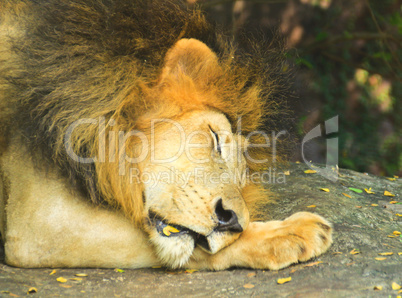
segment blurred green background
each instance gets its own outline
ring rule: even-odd
[[[401,49],[402,37],[401,1],[396,0],[246,0],[242,1],[228,0],[186,0],[191,5],[196,4],[206,11],[208,16],[235,36],[239,31],[254,32],[263,32],[268,38],[273,36],[272,32],[279,32],[285,39],[288,60],[296,66],[294,88],[297,98],[291,100],[291,108],[295,111],[296,123],[295,133],[300,141],[306,133],[329,118],[339,115],[339,167],[385,176],[402,175],[402,53]],[[309,141],[307,148],[309,161],[325,163],[325,139]],[[301,160],[300,145],[292,154],[292,160]]]

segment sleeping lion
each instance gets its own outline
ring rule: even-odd
[[[331,225],[319,215],[305,212],[297,213],[282,221],[257,222],[262,205],[271,197],[258,180],[259,170],[269,168],[275,161],[276,152],[261,129],[280,112],[278,102],[286,88],[283,84],[286,75],[281,54],[248,40],[238,44],[228,39],[211,25],[197,9],[188,9],[182,1],[146,0],[126,1],[120,0],[0,0],[0,228],[7,264],[20,267],[73,267],[138,268],[162,265],[171,268],[185,267],[198,269],[221,270],[234,266],[261,269],[279,269],[300,261],[306,261],[325,252],[331,244]]]

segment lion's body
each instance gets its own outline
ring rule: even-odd
[[[102,0],[80,1],[55,0],[39,1],[0,0],[0,7],[0,180],[0,229],[5,246],[6,263],[23,267],[116,267],[137,268],[161,264],[171,267],[190,266],[194,268],[223,269],[233,266],[277,269],[298,261],[306,260],[325,251],[331,243],[331,229],[325,220],[315,214],[299,213],[283,221],[259,223],[251,222],[257,215],[259,203],[269,200],[263,187],[243,178],[247,172],[266,167],[271,153],[260,145],[265,142],[253,132],[260,127],[266,116],[277,113],[274,95],[281,97],[283,73],[277,52],[263,53],[258,46],[249,44],[250,55],[233,45],[208,24],[199,11],[187,9],[182,2]]]

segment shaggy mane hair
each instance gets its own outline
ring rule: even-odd
[[[246,135],[267,123],[272,124],[281,111],[278,104],[286,94],[287,74],[285,70],[283,52],[271,43],[256,43],[246,38],[237,43],[229,39],[206,20],[200,10],[188,8],[183,1],[152,0],[1,0],[0,9],[17,20],[19,29],[24,34],[10,34],[8,42],[16,59],[7,64],[4,54],[0,54],[3,81],[7,80],[8,89],[7,105],[12,111],[8,126],[18,127],[33,150],[40,150],[82,189],[95,204],[105,203],[120,209],[136,223],[141,223],[143,206],[141,185],[131,185],[128,176],[118,176],[118,163],[78,163],[69,158],[64,147],[64,137],[69,126],[77,120],[85,118],[115,120],[116,125],[107,129],[116,131],[148,130],[145,119],[160,118],[175,118],[193,109],[217,109],[227,116],[236,132],[238,119],[241,118],[242,134]],[[154,87],[158,84],[166,53],[181,38],[194,38],[203,42],[217,54],[221,67],[207,84],[196,84],[183,80],[166,83],[176,85],[183,95],[173,94],[165,97],[155,93]],[[96,156],[99,152],[99,127],[94,125],[80,125],[76,130],[72,140],[74,152],[81,156]],[[203,100],[182,100],[188,95],[201,93]],[[252,155],[270,154],[253,149]],[[248,164],[252,170],[259,170],[260,165]],[[135,140],[126,145],[135,151]],[[256,196],[250,188],[248,197]]]

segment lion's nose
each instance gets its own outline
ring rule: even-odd
[[[217,203],[216,205],[215,212],[217,216],[218,220],[218,226],[214,229],[217,231],[226,231],[237,232],[241,232],[244,230],[238,222],[238,220],[237,216],[234,211],[230,210],[231,209],[225,210],[223,207],[222,203],[222,199],[220,199]]]

